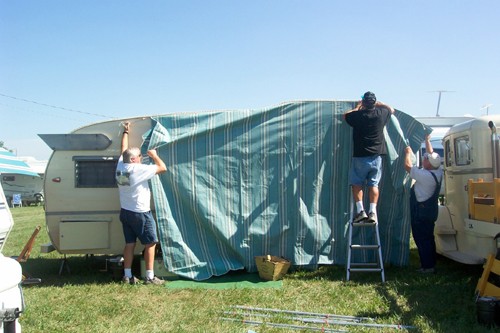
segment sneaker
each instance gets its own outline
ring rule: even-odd
[[[435,268],[419,268],[418,270],[417,268],[417,272],[423,274],[435,274],[436,272]]]
[[[360,211],[355,217],[354,216],[353,223],[361,223],[365,221],[368,217],[365,212],[366,211]]]
[[[372,212],[369,212],[366,222],[371,223],[378,223],[378,221],[376,213]]]
[[[152,278],[145,278],[144,280],[144,284],[148,284],[161,285],[165,283],[165,281],[155,276]]]
[[[138,284],[139,280],[139,279],[134,276],[130,277],[131,278],[124,276],[122,279],[122,283],[125,284],[129,284],[133,285]]]

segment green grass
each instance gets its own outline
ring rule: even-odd
[[[62,255],[55,252],[48,254],[40,253],[40,245],[49,241],[45,228],[43,207],[24,207],[12,209],[15,224],[2,253],[7,256],[18,255],[37,224],[42,226],[29,260],[22,264],[24,272],[42,279],[42,283],[23,287],[27,310],[20,317],[23,332],[238,332],[289,332],[285,329],[251,325],[220,320],[232,305],[237,305],[374,318],[379,324],[398,324],[415,326],[410,332],[490,332],[476,322],[475,287],[482,272],[482,267],[461,265],[442,257],[438,259],[439,274],[422,276],[414,272],[419,263],[416,249],[412,246],[410,267],[388,267],[386,271],[386,284],[381,284],[379,273],[354,273],[349,281],[345,282],[345,268],[341,266],[324,266],[315,271],[297,271],[287,274],[280,289],[169,289],[157,286],[127,286],[113,281],[109,273],[102,271],[104,267],[102,258],[87,258],[83,256],[68,256],[71,273],[58,274]],[[351,332],[387,332],[396,331],[387,328],[343,327]],[[303,323],[288,321],[282,315],[255,320],[307,325]]]

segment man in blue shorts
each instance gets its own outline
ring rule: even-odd
[[[386,144],[384,134],[384,128],[391,116],[395,112],[393,108],[381,102],[377,101],[375,94],[371,92],[366,92],[361,101],[356,108],[346,112],[343,117],[349,125],[353,128],[353,156],[349,174],[349,178],[356,207],[356,213],[352,222],[367,222],[378,223],[376,208],[379,195],[378,185],[382,175],[382,156],[386,154]],[[367,214],[363,206],[363,185],[368,185],[370,206]]]
[[[151,193],[149,187],[148,180],[152,178],[157,174],[166,172],[166,165],[160,158],[155,150],[149,150],[147,153],[154,163],[150,165],[142,164],[141,159],[142,156],[139,148],[135,147],[128,148],[130,123],[124,123],[124,130],[122,136],[121,148],[122,154],[119,160],[116,171],[116,180],[118,185],[121,209],[120,214],[125,239],[124,258],[124,272],[123,283],[132,284],[136,284],[139,280],[133,276],[131,270],[137,237],[144,246],[144,257],[146,269],[146,276],[144,280],[144,284],[161,284],[165,282],[154,275],[154,264],[155,248],[158,241],[155,221],[150,210]]]

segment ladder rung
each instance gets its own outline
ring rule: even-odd
[[[352,225],[356,227],[361,227],[376,226],[377,224],[378,223],[366,222],[353,222]]]
[[[351,266],[364,267],[381,268],[379,263],[378,262],[366,263],[356,263],[352,262],[351,265]]]
[[[349,268],[349,271],[354,272],[381,272],[384,270],[380,268]]]
[[[356,245],[351,245],[351,248],[354,249],[378,249],[379,247],[379,245],[362,245],[354,244]]]

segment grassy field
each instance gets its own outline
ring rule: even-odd
[[[161,286],[123,285],[113,281],[110,274],[103,271],[102,260],[95,259],[91,260],[83,256],[68,256],[71,273],[58,274],[62,256],[54,252],[47,254],[40,253],[40,245],[48,242],[42,207],[25,207],[12,209],[15,224],[3,251],[4,255],[18,255],[36,226],[41,224],[42,230],[37,238],[30,258],[23,266],[23,271],[42,279],[42,283],[23,287],[27,307],[20,320],[23,332],[242,332],[298,332],[294,330],[263,325],[254,326],[242,323],[222,320],[225,312],[235,305],[374,318],[375,322],[384,326],[380,328],[330,325],[328,329],[343,329],[352,332],[392,332],[397,330],[388,326],[396,324],[414,326],[408,332],[490,332],[477,323],[474,291],[483,267],[462,265],[442,257],[438,259],[439,273],[434,275],[421,275],[415,272],[418,262],[416,248],[411,249],[411,267],[388,267],[386,271],[386,284],[381,284],[379,273],[355,273],[349,282],[345,282],[345,268],[341,266],[324,266],[315,271],[296,271],[285,275],[282,288],[256,288],[215,290],[211,289],[169,289]],[[282,314],[255,320],[303,326],[309,324],[291,321]]]

